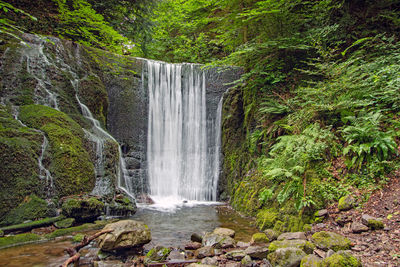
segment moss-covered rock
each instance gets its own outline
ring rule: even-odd
[[[320,232],[314,233],[312,236],[312,240],[318,248],[325,250],[327,250],[331,249],[335,251],[344,250],[350,249],[351,245],[351,241],[347,238],[341,235],[332,232],[322,231]]]
[[[328,257],[323,260],[320,266],[323,267],[361,267],[362,265],[360,261],[360,260],[353,256],[349,253],[345,251],[339,251],[329,257]]]
[[[62,205],[62,214],[68,217],[74,218],[77,221],[82,222],[86,222],[93,221],[103,213],[104,207],[104,203],[100,201],[94,197],[81,198],[75,197],[77,198],[69,198],[64,201]]]
[[[269,246],[269,250],[272,252],[276,251],[277,249],[284,248],[292,247],[293,248],[297,248],[303,250],[305,253],[310,254],[312,253],[315,247],[311,242],[304,240],[284,240],[280,241],[273,241]]]
[[[273,252],[268,255],[268,259],[271,263],[273,266],[282,267],[290,267],[299,266],[302,259],[302,258],[306,256],[306,255],[303,250],[297,248],[291,247],[287,247],[289,248],[280,248],[277,250]]]
[[[153,248],[146,254],[146,260],[144,260],[148,263],[152,262],[156,262],[165,261],[172,249],[160,246],[158,246]]]
[[[58,197],[75,194],[83,192],[87,192],[93,189],[95,180],[94,170],[94,166],[90,159],[88,152],[84,148],[84,133],[81,126],[64,113],[49,107],[40,105],[27,105],[20,108],[20,119],[29,126],[40,130],[46,133],[50,143],[50,150],[52,157],[49,169],[54,179],[55,190]]]
[[[261,210],[257,213],[256,222],[257,227],[262,230],[266,230],[265,229],[274,227],[276,221],[278,217],[278,213],[276,210],[272,209],[265,209]]]
[[[86,223],[81,225],[68,228],[60,229],[58,229],[53,232],[44,236],[48,239],[53,239],[57,237],[68,235],[79,232],[83,232],[83,231],[100,229],[104,227],[107,223],[111,223],[110,222],[105,220],[103,221],[96,221],[93,223]]]
[[[266,229],[264,232],[269,240],[272,241],[276,240],[280,234],[281,233],[272,229]]]
[[[266,244],[270,242],[270,241],[265,233],[255,233],[254,235],[253,233],[250,243],[253,244]]]
[[[24,199],[32,194],[43,197],[44,182],[40,179],[39,174],[38,161],[41,149],[43,138],[42,134],[30,128],[21,125],[18,121],[14,119],[5,106],[0,105],[0,161],[2,165],[0,169],[0,221],[4,220],[6,215],[24,201]]]
[[[321,267],[321,265],[322,259],[314,255],[307,255],[301,260],[300,267]]]
[[[2,230],[0,230],[0,237],[3,237],[4,235],[4,231]]]
[[[40,198],[35,195],[27,196],[24,201],[20,205],[9,212],[1,223],[4,225],[18,224],[28,220],[36,220],[47,217],[49,213],[48,203],[44,200]]]
[[[73,218],[69,218],[59,221],[55,222],[54,225],[56,227],[60,229],[67,228],[71,227],[75,222],[75,219]]]
[[[356,203],[355,199],[350,195],[346,195],[348,196],[341,197],[339,200],[338,205],[338,209],[342,211],[345,211],[350,209],[354,207]]]
[[[3,248],[17,245],[21,244],[28,243],[41,240],[42,238],[38,235],[30,233],[26,233],[26,234],[13,235],[13,236],[0,237],[0,249]]]

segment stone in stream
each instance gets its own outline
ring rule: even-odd
[[[225,228],[216,228],[213,232],[213,234],[223,235],[224,236],[228,236],[234,238],[235,235],[235,231],[231,229]]]
[[[234,250],[230,251],[226,253],[226,257],[231,260],[240,261],[246,256],[246,255],[245,251],[241,250]]]
[[[191,241],[195,242],[202,243],[203,238],[202,237],[202,236],[196,233],[193,233],[191,236]]]
[[[201,248],[202,244],[197,242],[191,242],[187,243],[184,247],[186,250],[196,250],[200,248]]]
[[[210,246],[205,246],[195,251],[194,256],[199,259],[202,259],[206,257],[213,257],[215,255],[214,248]]]
[[[257,233],[253,234],[253,235],[251,239],[250,244],[265,244],[270,242],[270,241],[265,233]]]
[[[345,250],[350,249],[351,245],[351,241],[347,238],[343,236],[333,232],[323,231],[315,233],[312,236],[312,240],[317,247],[321,249],[326,251],[330,249],[335,250],[333,251]]]
[[[201,264],[210,265],[217,266],[218,264],[218,259],[215,255],[214,257],[207,257],[201,260]]]
[[[249,246],[251,247],[246,248],[245,253],[251,257],[253,259],[263,259],[267,257],[269,250],[267,246]]]
[[[279,236],[277,239],[278,240],[294,240],[296,239],[307,240],[307,239],[304,232],[288,232],[280,235]]]
[[[112,230],[114,231],[103,235],[98,238],[99,242],[99,246],[101,250],[106,251],[112,251],[116,250],[129,248],[140,247],[150,242],[151,240],[151,236],[149,228],[144,224],[140,222],[133,220],[122,220],[117,222],[106,225],[102,230]]]
[[[181,261],[185,260],[185,252],[177,250],[172,250],[169,254],[167,260],[172,261]]]
[[[269,241],[273,241],[277,239],[280,233],[272,229],[268,229],[264,231],[264,232],[269,240]]]
[[[302,259],[302,258],[306,256],[305,252],[302,250],[298,248],[292,247],[288,247],[286,248],[280,248],[267,256],[269,260],[273,266],[288,267],[294,267],[299,266]]]
[[[369,229],[369,227],[361,223],[357,222],[353,222],[351,225],[351,229],[353,233],[358,233],[367,232]]]
[[[146,261],[147,263],[154,262],[158,262],[165,261],[170,253],[171,251],[171,249],[160,246],[158,246],[156,247],[151,249],[146,255]]]
[[[216,248],[232,248],[236,245],[236,241],[232,238],[228,236],[225,236],[212,233],[207,233],[203,238],[202,246],[208,246]]]

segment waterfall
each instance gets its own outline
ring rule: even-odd
[[[149,184],[150,194],[154,200],[171,201],[193,200],[200,201],[217,201],[217,181],[219,174],[219,147],[220,129],[211,131],[215,135],[214,148],[210,153],[207,142],[207,130],[206,87],[205,72],[201,70],[200,65],[186,64],[170,64],[161,62],[147,61],[149,104],[148,139],[147,150]],[[220,115],[221,109],[220,107],[213,127],[220,128]]]

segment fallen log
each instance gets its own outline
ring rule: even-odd
[[[0,228],[0,230],[1,230],[6,234],[14,232],[26,232],[31,230],[35,228],[45,227],[51,225],[55,222],[65,219],[65,217],[63,216],[57,216],[59,217],[55,217],[47,218],[42,220],[34,221],[28,223],[24,223],[15,225],[8,226]]]
[[[59,267],[67,267],[69,264],[78,262],[80,258],[79,250],[87,245],[93,240],[102,235],[106,233],[112,232],[113,230],[109,229],[111,230],[103,230],[89,237],[85,236],[81,242],[73,247],[65,249],[65,251],[71,256]]]

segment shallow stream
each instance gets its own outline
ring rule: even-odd
[[[236,240],[245,241],[250,241],[251,235],[257,231],[251,219],[242,217],[237,213],[231,209],[225,206],[200,205],[198,206],[183,206],[172,211],[167,212],[148,208],[140,208],[132,218],[139,221],[142,221],[149,226],[152,236],[152,242],[145,247],[151,247],[158,245],[176,247],[180,247],[189,241],[192,233],[200,233],[211,231],[217,227],[224,227],[236,230]],[[22,266],[27,267],[51,267],[60,266],[68,257],[63,250],[72,245],[72,242],[67,240],[60,240],[58,241],[50,241],[41,243],[29,244],[0,250],[0,265],[10,267],[18,267]],[[91,250],[86,249],[83,254],[87,253]]]

